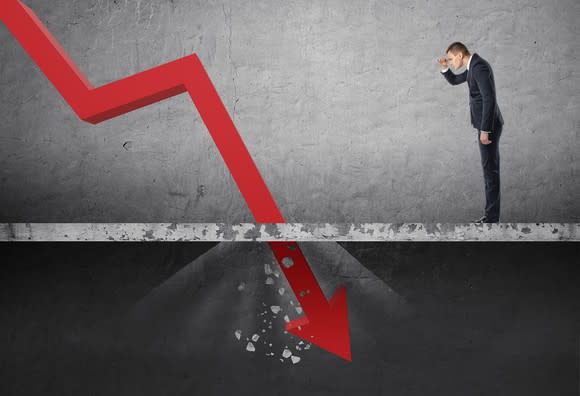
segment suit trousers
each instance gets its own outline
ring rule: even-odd
[[[485,215],[488,221],[499,221],[500,213],[500,162],[499,143],[503,127],[501,127],[489,135],[491,143],[487,145],[482,144],[480,138],[481,130],[478,130],[477,137],[481,158],[484,179],[486,203],[485,206]]]

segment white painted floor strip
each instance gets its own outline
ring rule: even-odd
[[[514,223],[480,224],[422,223],[343,223],[338,224],[324,223],[241,223],[237,224],[217,223],[0,223],[0,241],[140,241],[144,242],[161,241],[327,241],[410,241],[418,242],[437,241],[580,241],[580,223]]]

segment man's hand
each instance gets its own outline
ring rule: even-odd
[[[441,69],[442,70],[446,70],[444,69],[448,68],[448,63],[446,57],[442,57],[442,58],[437,59],[437,63],[440,65]]]
[[[487,132],[481,131],[480,136],[480,140],[483,145],[487,145],[493,142],[489,139],[489,132]]]

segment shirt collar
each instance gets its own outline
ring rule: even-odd
[[[469,70],[470,64],[473,57],[473,54],[469,56],[471,57],[469,58],[467,66],[466,65],[467,70]]]

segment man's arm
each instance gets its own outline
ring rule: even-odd
[[[477,84],[482,96],[483,107],[482,112],[482,120],[480,130],[482,131],[491,132],[492,125],[494,117],[494,113],[496,105],[496,97],[493,85],[491,79],[491,70],[486,64],[480,63],[473,67],[473,76]]]
[[[448,68],[444,70],[441,70],[441,72],[447,81],[452,85],[457,85],[463,83],[467,80],[467,71],[465,71],[458,75],[456,75]]]
[[[437,59],[437,63],[441,66],[441,72],[448,82],[452,85],[457,85],[462,83],[467,80],[467,71],[459,75],[455,75],[455,74],[451,72],[448,66],[448,61],[446,57],[442,57]]]

